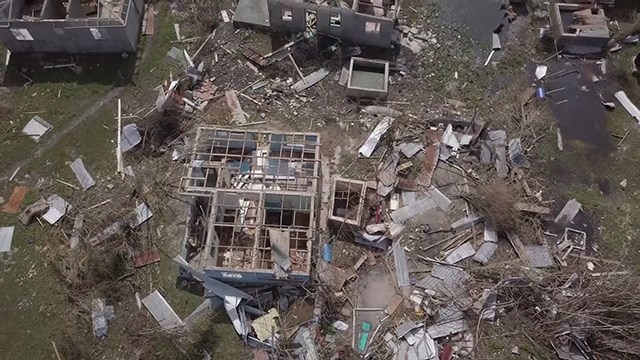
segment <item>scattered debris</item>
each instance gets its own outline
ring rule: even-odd
[[[183,325],[182,321],[160,293],[156,290],[141,300],[143,304],[154,318],[164,330],[170,330]]]
[[[361,181],[353,180],[339,177],[335,177],[333,185],[333,194],[331,202],[330,213],[329,219],[355,226],[359,226],[364,215],[363,211],[366,188],[366,183]],[[367,231],[370,233],[374,233],[378,231]]]
[[[122,153],[127,152],[132,149],[142,141],[140,133],[136,124],[128,124],[123,126],[121,132],[121,142],[120,146]]]
[[[582,208],[582,204],[574,199],[570,199],[565,205],[558,215],[556,217],[554,221],[557,224],[565,226],[573,222],[573,220],[578,213]]]
[[[428,211],[437,207],[437,205],[434,199],[428,197],[414,203],[414,204],[401,208],[391,213],[391,217],[395,223],[401,223],[414,217],[425,213]]]
[[[296,83],[291,87],[295,92],[299,92],[303,91],[319,82],[325,78],[329,73],[329,71],[325,69],[321,69],[312,73]]]
[[[150,248],[145,250],[144,250],[134,256],[133,263],[134,268],[140,268],[152,264],[160,262],[160,255],[159,251],[155,248]]]
[[[92,312],[91,317],[92,319],[93,333],[95,337],[101,338],[106,336],[108,331],[108,321],[109,321],[115,318],[114,310],[112,305],[106,306],[104,299],[97,298],[92,300]]]
[[[445,260],[445,262],[450,264],[454,264],[467,258],[474,256],[476,252],[473,246],[468,242],[466,242],[458,247],[453,251],[449,254]]]
[[[113,199],[129,198],[128,206],[107,219],[97,213],[107,212],[111,199],[93,198],[88,207],[77,199],[70,199],[82,212],[71,213],[72,205],[55,194],[31,204],[20,215],[20,221],[28,225],[34,218],[61,225],[54,230],[67,237],[71,223],[59,219],[68,214],[74,219],[70,239],[71,256],[82,255],[81,241],[108,251],[106,240],[133,233],[149,232],[143,244],[127,245],[127,263],[133,274],[144,274],[136,269],[159,262],[165,250],[152,240],[162,237],[164,220],[150,223],[152,203],[157,214],[166,214],[149,183],[146,164],[123,165],[122,154],[140,145],[172,156],[171,170],[183,168],[178,191],[189,203],[183,248],[176,258],[181,286],[202,286],[205,300],[184,322],[161,295],[161,286],[143,299],[135,292],[139,308],[144,305],[163,330],[189,329],[192,323],[221,304],[235,330],[259,360],[281,355],[285,345],[288,356],[317,360],[328,354],[349,358],[342,339],[351,336],[351,350],[371,359],[434,359],[473,358],[483,325],[498,327],[505,312],[525,310],[520,315],[540,330],[550,322],[555,330],[571,329],[551,341],[561,358],[589,358],[589,341],[608,341],[622,349],[618,338],[594,331],[588,320],[599,316],[565,305],[572,301],[586,308],[597,299],[582,298],[589,280],[603,287],[628,272],[605,269],[606,264],[578,252],[587,250],[588,235],[574,222],[582,206],[574,198],[554,218],[551,203],[558,200],[530,175],[536,156],[531,151],[541,135],[523,112],[540,103],[569,110],[574,102],[555,98],[566,87],[548,87],[550,82],[580,69],[547,75],[549,58],[537,64],[534,81],[519,96],[512,125],[480,120],[484,114],[467,103],[447,98],[441,109],[423,98],[399,97],[425,69],[412,65],[413,58],[434,60],[434,50],[450,44],[435,37],[431,28],[395,20],[401,2],[319,4],[303,2],[240,0],[235,10],[217,8],[211,15],[223,30],[243,24],[296,35],[281,48],[265,56],[250,46],[216,38],[214,29],[192,57],[184,49],[172,48],[166,57],[181,67],[179,76],[173,73],[158,87],[155,102],[125,117],[118,109],[118,173],[136,177],[133,193],[118,194],[111,178],[106,178]],[[309,127],[333,126],[370,133],[364,144],[340,145],[340,151],[358,149],[358,155],[349,166],[360,181],[334,175],[330,169],[341,168],[339,150],[333,160],[322,159],[319,134],[245,129],[274,119],[276,128],[288,116],[310,121]],[[592,10],[571,4],[551,19],[553,29],[562,24],[559,46],[570,52],[577,49],[570,40],[601,43],[604,28],[600,8]],[[293,47],[318,34],[331,41],[326,52],[335,54],[334,65],[348,64],[328,79],[329,70],[322,68],[304,77],[293,56],[308,70],[307,52]],[[198,126],[193,137],[185,138],[187,120],[212,122],[210,111],[225,110],[225,101],[235,129]],[[92,299],[92,320],[95,337],[106,337],[113,309],[101,299]],[[575,276],[551,278],[545,268],[563,269],[566,256],[589,259],[587,276],[575,269]],[[81,187],[54,179],[70,188],[86,190],[96,184],[79,157],[70,165]],[[371,53],[364,46],[390,47],[391,41],[403,46],[393,62],[364,58]],[[452,70],[449,94],[467,86],[464,71]],[[287,74],[275,64],[287,60],[300,78],[266,78],[272,74]],[[13,228],[0,228],[0,252],[10,251]],[[500,35],[504,22],[492,33],[492,51],[485,66],[502,47]],[[341,92],[352,98],[337,109],[335,96],[325,88],[339,84]],[[640,123],[640,112],[621,91],[615,96]],[[153,34],[154,10],[150,4],[146,8],[143,32]],[[171,139],[157,145],[153,126],[171,131]],[[508,23],[518,19],[513,8],[504,1],[502,14]],[[52,128],[34,120],[37,140]],[[235,29],[224,32],[250,39],[253,30]],[[178,44],[195,41],[180,34],[180,24],[174,24]],[[9,201],[17,213],[27,190]],[[138,118],[143,126],[120,124],[123,118]],[[315,114],[319,100],[333,111]],[[390,85],[402,90],[385,102]],[[561,314],[570,313],[579,320],[563,323]],[[557,147],[563,151],[562,135],[557,127]],[[586,74],[587,81],[601,81],[600,76]],[[519,347],[512,344],[506,350],[519,355]],[[232,77],[219,69],[239,72]],[[520,229],[530,225],[536,234]],[[212,349],[202,350],[205,360]],[[519,260],[508,250],[510,243]],[[407,11],[422,12],[410,6]]]
[[[0,253],[3,253],[8,252],[11,250],[11,246],[14,232],[14,226],[9,226],[11,227],[0,227]]]
[[[22,167],[17,167],[16,169],[9,178],[8,180],[9,182],[13,181],[13,180],[21,168]]]
[[[366,98],[383,99],[387,97],[389,77],[389,63],[385,61],[368,59],[355,57],[352,57],[349,69],[349,75],[347,83],[346,95],[357,98]]]
[[[546,76],[548,67],[544,65],[538,65],[535,71],[535,75],[538,80],[540,80]]]
[[[624,91],[619,91],[615,93],[615,95],[616,99],[622,104],[630,115],[640,124],[640,110],[633,104]]]
[[[22,133],[32,138],[35,142],[39,142],[42,137],[54,127],[39,116],[35,115],[26,125],[23,129]]]
[[[225,97],[232,116],[232,121],[239,125],[244,125],[247,121],[245,113],[242,108],[236,95],[236,92],[232,90],[225,92]]]
[[[373,152],[376,148],[378,143],[383,135],[387,132],[393,123],[394,119],[389,117],[385,117],[379,122],[363,145],[359,148],[359,154],[365,157],[370,157]]]
[[[401,112],[388,107],[374,105],[370,105],[363,108],[364,112],[365,112],[370,115],[380,116],[387,117],[396,118],[402,115],[402,113]]]
[[[529,261],[529,265],[534,268],[541,268],[553,266],[554,263],[550,254],[548,246],[525,246],[526,257]]]
[[[70,248],[73,249],[79,244],[80,240],[80,233],[82,229],[84,222],[84,214],[81,213],[75,216],[72,232],[72,234],[70,238]]]
[[[53,194],[47,198],[47,202],[49,206],[49,210],[41,217],[51,225],[55,225],[66,213],[72,209],[72,205],[57,195]]]
[[[279,332],[279,328],[275,319],[279,318],[279,312],[275,309],[270,309],[268,313],[258,318],[251,322],[251,327],[255,330],[257,338],[261,341],[265,341],[274,337]]]
[[[132,227],[136,227],[142,224],[148,220],[153,216],[153,214],[147,204],[143,202],[143,203],[139,204],[135,210],[135,216],[131,224]]]
[[[230,22],[230,19],[228,14],[226,10],[221,10],[221,15],[224,22],[226,23]]]
[[[493,256],[498,247],[497,242],[491,242],[487,241],[483,243],[475,254],[473,258],[475,261],[479,262],[484,265],[488,264]]]
[[[393,251],[394,261],[396,269],[397,283],[400,288],[410,285],[410,281],[406,256],[404,249],[400,247],[399,242],[394,242],[393,247]]]
[[[78,158],[70,164],[71,168],[79,182],[83,191],[87,190],[91,187],[95,185],[95,182],[91,176],[87,171],[82,160],[83,159]]]

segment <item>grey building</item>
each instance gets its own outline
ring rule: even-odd
[[[311,0],[240,0],[234,19],[234,23],[266,29],[276,33],[302,33],[309,29],[314,30],[320,35],[334,38],[347,43],[385,48],[391,48],[395,21],[400,9],[400,0],[353,0],[352,5],[348,8],[344,2],[339,2],[340,6],[331,6],[324,3],[320,5]]]
[[[0,0],[0,41],[13,53],[103,53],[134,52],[136,49],[144,7],[144,0]]]

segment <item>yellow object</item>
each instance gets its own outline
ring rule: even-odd
[[[252,322],[252,326],[256,333],[257,337],[260,341],[264,341],[272,337],[279,329],[277,323],[276,318],[279,318],[279,313],[275,308],[271,308],[268,313],[258,318]]]

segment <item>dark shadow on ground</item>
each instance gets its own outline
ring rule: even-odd
[[[81,84],[88,83],[114,84],[116,86],[124,86],[132,83],[137,59],[136,54],[83,54],[79,55],[59,54],[12,54],[4,78],[4,84],[8,86],[21,86],[30,82],[41,83],[76,82]]]

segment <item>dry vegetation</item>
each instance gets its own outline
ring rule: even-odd
[[[227,8],[222,6],[222,1],[193,0],[189,2],[180,2],[179,9],[182,15],[181,26],[189,30],[193,36],[208,36],[221,23],[220,16],[220,10]]]
[[[545,346],[552,343],[556,344],[571,332],[575,340],[581,340],[589,348],[592,355],[599,359],[637,359],[640,354],[639,332],[640,316],[640,277],[619,271],[619,267],[607,267],[608,272],[597,274],[587,274],[580,272],[577,267],[571,267],[576,272],[562,271],[534,275],[512,268],[505,278],[505,269],[494,266],[475,270],[475,281],[481,282],[487,280],[493,284],[498,283],[494,288],[498,295],[498,311],[501,317],[509,318],[518,325],[515,333],[525,334],[538,346]]]
[[[515,204],[523,198],[516,186],[501,179],[496,178],[488,181],[487,183],[481,184],[472,192],[464,196],[469,203],[491,224],[499,231],[507,231],[516,229],[523,223],[517,211],[514,211]]]
[[[552,117],[548,102],[539,100],[535,98],[535,88],[531,86],[522,86],[529,83],[526,79],[515,79],[512,84],[497,95],[494,103],[489,126],[493,129],[504,129],[510,138],[520,138],[526,148],[532,145],[547,134]]]

